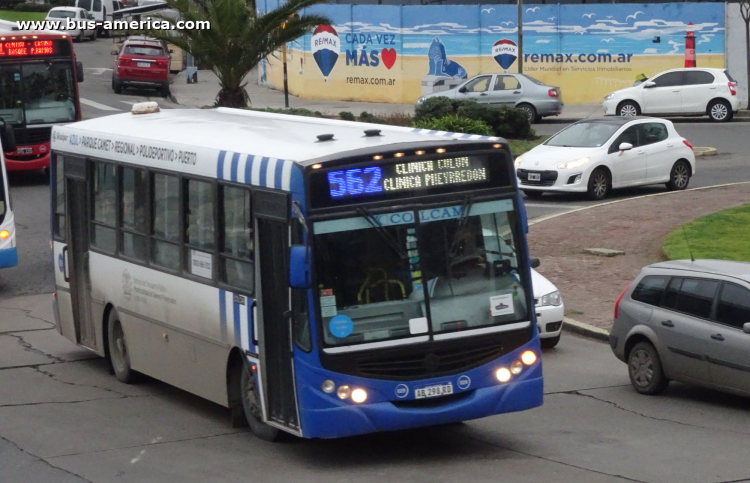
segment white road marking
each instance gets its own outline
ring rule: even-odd
[[[121,111],[121,110],[113,107],[102,104],[101,104],[97,102],[82,98],[79,99],[79,100],[81,104],[82,104],[98,109],[106,111]]]
[[[93,75],[101,75],[105,72],[111,71],[114,69],[108,68],[86,68],[86,70],[91,70]]]

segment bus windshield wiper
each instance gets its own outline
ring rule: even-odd
[[[408,254],[383,226],[372,214],[370,211],[365,208],[361,207],[357,209],[357,213],[361,215],[375,230],[378,234],[402,260],[408,259]]]
[[[458,221],[456,230],[449,251],[449,258],[453,259],[456,255],[459,247],[462,232],[466,225],[471,207],[473,203],[469,195],[465,199],[461,209],[461,213]]]

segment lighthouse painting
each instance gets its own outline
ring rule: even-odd
[[[687,33],[685,39],[685,62],[684,66],[687,68],[692,68],[696,67],[696,54],[695,49],[696,43],[695,36],[694,25],[691,21],[688,25]]]

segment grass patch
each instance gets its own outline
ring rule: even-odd
[[[670,259],[690,259],[690,251],[686,242],[686,235],[694,258],[729,260],[750,262],[750,203],[739,207],[721,211],[692,221],[675,230],[669,234],[663,246],[664,254]],[[683,226],[685,231],[683,235]]]
[[[536,138],[537,139],[528,140],[524,140],[508,139],[509,145],[510,145],[511,153],[515,156],[521,155],[547,140],[551,136],[547,135],[543,135]]]
[[[46,17],[47,14],[43,12],[21,12],[4,10],[0,10],[0,19],[8,21],[43,21]]]

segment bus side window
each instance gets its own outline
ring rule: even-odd
[[[252,294],[254,289],[254,267],[253,263],[254,249],[254,236],[251,200],[251,193],[248,189],[228,186],[220,186],[221,204],[221,228],[222,226],[220,257],[220,281],[228,285],[235,287]]]
[[[117,186],[116,182],[115,167],[112,163],[94,162],[93,166],[92,194],[92,216],[91,245],[107,252],[116,252],[116,190]]]
[[[55,195],[54,222],[54,235],[57,239],[66,240],[66,204],[64,169],[64,156],[56,154],[54,159],[55,167]]]
[[[190,274],[209,279],[213,279],[215,259],[214,252],[216,247],[214,211],[214,191],[212,183],[193,179],[187,179],[185,192],[187,197],[185,219],[186,261],[188,261]]]
[[[292,289],[292,324],[294,341],[298,347],[306,352],[312,351],[312,337],[310,325],[310,320],[308,308],[308,290],[300,289]],[[302,226],[298,219],[292,218],[291,225],[292,245],[300,245],[304,243]]]
[[[151,230],[152,238],[152,244],[151,261],[156,265],[174,270],[180,270],[180,198],[179,181],[176,176],[154,173],[151,179],[153,188],[151,204],[153,225]]]
[[[147,175],[145,170],[127,167],[123,167],[121,171],[121,181],[122,185],[121,196],[121,253],[125,256],[146,262],[147,257],[147,209],[146,202],[148,195]]]

